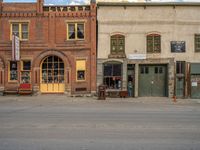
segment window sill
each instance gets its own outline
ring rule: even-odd
[[[121,54],[110,54],[109,53],[108,58],[126,58],[126,56],[123,52],[123,54],[119,53]]]

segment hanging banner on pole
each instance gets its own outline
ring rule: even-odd
[[[13,35],[12,38],[12,60],[15,61],[19,61],[20,59],[20,42],[19,37],[18,37],[15,35]]]

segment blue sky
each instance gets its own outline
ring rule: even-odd
[[[50,4],[65,5],[73,5],[84,4],[88,4],[90,0],[45,0],[45,4]],[[153,1],[158,2],[173,1],[178,2],[182,1],[191,2],[200,2],[200,0],[150,0]],[[2,0],[5,2],[35,2],[38,0]],[[137,1],[135,0],[127,0],[130,1]]]

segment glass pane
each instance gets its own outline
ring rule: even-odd
[[[121,64],[113,64],[113,76],[121,76]]]
[[[58,69],[58,63],[54,63],[54,69]]]
[[[68,35],[69,39],[75,39],[75,24],[68,24]]]
[[[22,71],[21,74],[21,83],[30,83],[30,71]]]
[[[104,67],[104,76],[112,76],[112,65],[110,64],[105,64]]]
[[[59,65],[60,69],[64,69],[64,63],[60,63],[60,65],[59,63],[60,67]]]
[[[22,32],[28,32],[28,24],[26,23],[27,24],[22,24]]]
[[[155,67],[155,74],[158,74],[158,67]]]
[[[43,63],[42,65],[42,69],[47,69],[47,63]]]
[[[28,39],[28,32],[22,32],[22,39]]]
[[[43,83],[47,83],[47,70],[42,70],[42,81]]]
[[[85,80],[85,71],[83,70],[78,70],[77,73],[77,80]]]
[[[17,80],[18,76],[17,69],[17,62],[11,61],[10,64],[10,80]]]
[[[145,73],[148,74],[149,72],[149,68],[147,67],[145,67]]]
[[[31,62],[29,61],[23,61],[23,70],[31,70]]]
[[[53,81],[53,74],[52,70],[48,70],[48,83],[52,83]]]
[[[78,39],[84,39],[84,24],[77,24],[77,35]]]
[[[163,68],[161,66],[159,69],[159,73],[162,74],[163,72]]]
[[[52,63],[48,63],[48,69],[52,69],[53,68],[53,64]]]
[[[12,31],[15,32],[19,32],[19,24],[12,24]]]

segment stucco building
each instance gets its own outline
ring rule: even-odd
[[[98,2],[97,7],[98,33],[97,76],[97,86],[104,83],[107,87],[107,90],[111,95],[118,91],[124,90],[128,90],[130,96],[161,96],[172,97],[175,95],[178,97],[185,97],[200,98],[200,14],[200,3],[139,3],[117,2]]]
[[[96,92],[96,4],[92,0],[90,5],[74,6],[44,6],[44,0],[39,0],[35,3],[5,3],[1,0],[0,3],[0,91],[9,91],[17,90],[19,84],[28,83],[32,85],[34,93],[65,93],[70,95],[77,94],[90,94]],[[13,59],[12,48],[12,35],[18,36],[20,40],[20,49],[19,47],[20,56],[19,60]]]

